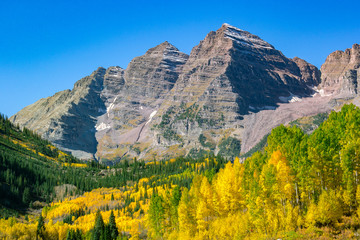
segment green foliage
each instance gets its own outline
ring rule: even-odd
[[[44,234],[45,230],[44,219],[41,213],[38,219],[38,223],[36,233],[36,238],[40,237],[40,239],[44,239]]]
[[[25,187],[23,193],[22,199],[23,203],[27,206],[30,202],[31,198],[30,191],[29,187]]]
[[[327,113],[320,113],[316,115],[313,118],[313,124],[317,125],[315,126],[320,126],[322,122],[323,123],[326,119],[327,121],[329,114]]]
[[[311,117],[307,117],[307,120],[305,121],[302,119],[298,119],[290,123],[291,127],[295,125],[301,129],[306,133],[308,134],[315,130],[317,128],[328,118],[329,114],[327,113],[320,113],[316,115]]]
[[[181,191],[179,186],[177,186],[172,190],[171,205],[177,207],[179,204],[179,202],[181,198]]]
[[[182,142],[182,138],[173,130],[169,128],[166,128],[163,132],[163,137],[168,140],[174,140],[178,142]]]
[[[113,211],[112,210],[109,218],[109,222],[108,226],[109,226],[110,237],[109,239],[113,240],[117,239],[117,238],[119,234],[118,230],[116,225],[115,218]]]
[[[220,141],[219,148],[219,153],[220,155],[230,157],[234,159],[236,157],[240,156],[241,147],[241,143],[240,140],[237,139],[232,137],[227,137],[229,138],[224,138]]]
[[[0,197],[0,204],[6,208],[12,208],[16,211],[9,209],[0,212],[0,216],[8,217],[17,213],[16,209],[21,209],[29,206],[32,207],[32,202],[37,200],[50,202],[55,196],[54,187],[63,184],[71,184],[77,187],[75,194],[101,187],[124,187],[137,181],[142,178],[148,178],[150,179],[146,186],[159,186],[165,184],[174,184],[183,187],[189,187],[192,180],[192,174],[182,174],[187,170],[194,172],[201,173],[210,168],[214,168],[217,172],[224,165],[225,159],[218,157],[211,156],[209,161],[199,169],[194,166],[205,161],[203,157],[195,159],[188,157],[180,157],[175,159],[175,161],[155,161],[155,164],[146,164],[143,160],[130,162],[126,160],[117,164],[108,170],[105,166],[94,161],[88,163],[88,167],[83,168],[65,167],[62,163],[64,162],[79,161],[69,155],[64,158],[55,158],[55,160],[48,159],[48,155],[40,155],[30,149],[13,142],[12,139],[19,139],[31,147],[35,144],[29,139],[22,138],[23,135],[21,130],[15,127],[7,120],[2,119],[0,127],[2,134],[0,134],[0,189],[2,193]],[[76,213],[72,213],[63,220],[68,223],[72,223],[72,216],[78,217],[82,214]],[[8,135],[4,135],[5,129],[5,125]],[[127,205],[131,203],[133,199],[129,199]]]
[[[76,211],[71,211],[71,213],[64,218],[63,222],[65,223],[72,224],[73,222],[73,218],[74,216],[74,220],[75,220],[81,216],[84,216],[85,214],[85,213],[84,209],[80,209]],[[46,207],[45,208],[46,210]]]
[[[206,140],[208,139],[202,134],[200,134],[199,137],[199,141],[202,146],[210,149],[211,150],[215,150],[216,144]]]
[[[309,224],[332,225],[336,224],[343,214],[344,204],[347,214],[352,214],[356,205],[355,200],[357,185],[360,182],[358,177],[360,169],[360,143],[359,139],[360,135],[360,109],[351,104],[349,105],[344,105],[340,112],[332,112],[326,120],[309,136],[305,135],[298,126],[288,127],[280,126],[274,129],[268,138],[266,150],[266,154],[270,155],[273,151],[280,150],[289,162],[291,169],[291,173],[295,181],[294,189],[296,193],[295,200],[304,210],[309,209],[307,216]],[[327,114],[320,114],[313,118],[319,123],[327,117]],[[257,159],[253,157],[251,160]]]
[[[154,194],[151,199],[148,214],[149,218],[149,222],[151,226],[151,228],[154,232],[154,237],[157,238],[162,236],[164,231],[165,210],[164,206],[165,204],[163,198],[157,194]]]
[[[183,188],[182,197],[179,203],[178,212],[179,226],[178,239],[217,239],[217,231],[221,231],[222,236],[227,239],[275,239],[279,238],[302,239],[305,232],[305,239],[312,239],[322,235],[322,229],[332,232],[328,236],[334,236],[345,229],[350,232],[358,228],[358,219],[360,196],[360,181],[359,177],[360,165],[360,109],[352,105],[345,105],[340,112],[332,112],[326,120],[310,135],[304,133],[302,129],[295,125],[290,127],[280,126],[272,130],[271,134],[267,138],[265,151],[256,152],[246,159],[242,165],[236,161],[232,164],[227,164],[225,168],[212,177],[209,173],[210,169],[205,170],[204,174],[207,178],[202,181],[195,177],[189,190]],[[222,226],[230,220],[237,219],[238,226]],[[220,145],[231,145],[231,139],[223,139]],[[319,122],[323,120],[325,115],[321,115],[314,119]],[[205,138],[201,136],[199,140],[205,143]],[[349,233],[344,239],[352,238]],[[223,231],[228,227],[233,231]],[[163,235],[169,234],[167,229]],[[354,223],[349,223],[349,218]],[[233,233],[232,237],[226,236]]]
[[[156,126],[160,129],[162,129],[169,125],[171,122],[171,116],[174,112],[174,108],[172,105],[162,116],[162,120],[158,126]]]
[[[93,230],[92,229],[92,234],[91,239],[94,240],[101,240],[106,238],[104,238],[105,232],[105,226],[100,210],[98,210],[96,214],[95,220],[95,224]]]
[[[74,229],[69,229],[67,233],[66,240],[81,240],[83,239],[81,231],[79,229],[73,230]]]
[[[218,124],[223,123],[224,116],[221,112],[220,119],[204,118],[199,114],[197,114],[195,118],[197,123],[201,128],[204,124],[205,126],[206,127],[213,127]]]
[[[332,236],[345,229],[357,229],[360,197],[360,109],[352,105],[345,105],[340,112],[332,112],[327,119],[310,135],[304,133],[302,129],[296,126],[286,127],[282,125],[274,129],[268,137],[265,149],[254,153],[241,164],[237,161],[227,162],[221,155],[215,156],[211,154],[197,158],[183,157],[146,163],[141,160],[124,161],[117,164],[109,170],[100,170],[103,166],[94,164],[84,169],[68,168],[26,150],[2,138],[0,157],[2,200],[17,199],[22,204],[30,202],[38,197],[51,196],[53,185],[71,182],[81,190],[102,187],[118,187],[124,190],[124,202],[115,206],[115,210],[123,210],[127,216],[145,217],[146,210],[141,209],[141,205],[149,198],[147,189],[154,188],[146,218],[149,228],[141,233],[152,239],[275,239],[280,238],[301,239],[304,232],[310,232],[322,228],[305,239],[313,239],[324,229],[331,229]],[[126,237],[118,234],[113,211],[110,215],[109,224],[105,225],[98,211],[91,239],[113,239]],[[240,151],[240,142],[234,138],[225,138],[219,143],[220,154],[237,156]],[[72,213],[63,220],[72,225],[72,219],[81,216],[84,210]],[[0,127],[3,132],[21,131],[5,123]],[[138,199],[126,191],[130,185],[134,191],[140,190]],[[82,239],[76,237],[76,232],[69,231],[66,239]],[[154,186],[162,186],[166,191],[160,193]],[[206,137],[202,135],[198,140],[206,145]],[[99,208],[106,210],[113,207],[107,204]],[[140,186],[138,182],[141,178],[147,178]],[[40,231],[44,220],[39,221]],[[111,201],[118,201],[111,196]]]
[[[176,120],[182,120],[186,119],[191,120],[193,121],[195,118],[196,117],[199,106],[196,104],[194,104],[187,108],[185,108],[183,104],[181,108],[181,110],[182,110],[176,118]]]
[[[188,155],[189,157],[197,159],[195,158],[202,158],[210,154],[211,154],[211,152],[207,150],[201,148],[197,149],[199,148],[193,148],[189,151]]]

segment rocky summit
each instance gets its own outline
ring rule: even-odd
[[[17,113],[10,119],[15,123],[34,130],[61,148],[70,151],[76,156],[83,159],[95,158],[103,162],[110,162],[133,157],[147,159],[171,157],[182,155],[198,156],[211,151],[230,157],[239,156],[241,152],[249,151],[274,126],[287,123],[301,117],[328,111],[335,107],[334,98],[354,97],[358,94],[359,44],[344,52],[338,51],[330,55],[320,71],[314,66],[299,58],[289,59],[271,45],[257,36],[227,24],[223,24],[217,31],[209,33],[188,55],[179,51],[176,47],[167,42],[150,49],[142,56],[134,58],[125,69],[119,67],[99,68],[90,75],[76,82],[73,89],[60,92],[51,97],[40,100]]]

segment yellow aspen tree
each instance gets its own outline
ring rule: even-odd
[[[316,220],[323,225],[336,224],[343,214],[341,203],[339,198],[334,190],[330,190],[329,192],[327,191],[323,191],[319,198],[318,207],[317,217]]]
[[[233,165],[234,170],[235,178],[234,184],[236,197],[236,202],[235,204],[239,205],[242,209],[245,202],[245,196],[246,196],[245,192],[243,188],[243,183],[244,173],[245,169],[243,164],[240,163],[240,160],[237,156],[234,161],[234,167]]]
[[[178,207],[179,225],[179,231],[183,236],[185,239],[185,236],[193,236],[196,231],[196,221],[194,215],[194,210],[191,204],[190,203],[191,199],[189,193],[189,191],[185,188],[182,193],[182,196]]]
[[[292,177],[290,174],[290,168],[287,163],[286,159],[278,149],[277,151],[273,152],[267,164],[264,165],[261,172],[259,180],[259,184],[261,188],[256,199],[256,203],[251,212],[255,220],[254,222],[260,233],[272,234],[285,229],[286,215],[286,207],[287,199],[291,199],[294,189],[292,186]]]
[[[237,179],[232,162],[228,162],[225,166],[225,168],[220,171],[217,176],[213,184],[215,192],[213,201],[215,210],[219,216],[226,216],[231,213],[233,213],[237,211],[243,207],[241,204],[242,200],[241,191],[241,182]]]
[[[196,215],[197,235],[201,237],[199,238],[202,239],[206,237],[208,229],[209,222],[209,218],[208,217],[210,213],[209,209],[207,206],[206,202],[202,199],[197,205]]]
[[[317,217],[318,215],[317,205],[313,202],[312,202],[309,207],[307,213],[305,217],[305,225],[306,227],[310,227],[315,226]]]
[[[207,177],[203,177],[202,180],[200,188],[200,193],[203,200],[206,204],[208,209],[211,211],[213,208],[213,191],[212,191],[210,183],[208,181]]]
[[[292,199],[295,192],[293,185],[293,176],[291,176],[291,170],[289,165],[286,159],[278,149],[277,151],[273,152],[269,161],[269,164],[274,166],[276,169],[276,174],[277,186],[282,204],[285,205],[285,200],[288,199]]]
[[[287,231],[294,231],[297,229],[299,221],[299,218],[301,218],[301,217],[299,214],[299,208],[298,206],[294,207],[289,203],[291,202],[287,202],[286,207],[286,215],[284,224],[286,232]],[[301,219],[300,220],[301,221]]]

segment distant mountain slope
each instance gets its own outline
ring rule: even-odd
[[[103,80],[107,70],[100,68],[90,75],[76,82],[73,89],[56,93],[54,96],[42,99],[33,104],[26,107],[18,113],[14,115],[11,119],[15,124],[19,124],[22,127],[26,127],[35,131],[58,146],[66,150],[71,150],[75,155],[87,158],[92,158],[96,150],[97,142],[95,138],[95,130],[96,118],[102,114],[102,110],[106,108],[100,94],[103,87]]]

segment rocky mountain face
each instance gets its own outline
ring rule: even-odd
[[[322,78],[322,86],[327,93],[344,95],[347,96],[354,96],[359,93],[360,69],[360,47],[358,44],[354,44],[351,48],[347,49],[344,51],[336,51],[330,54],[321,68]]]
[[[35,103],[26,107],[12,117],[11,120],[15,123],[28,128],[34,130],[50,141],[64,149],[70,151],[75,155],[84,158],[93,158],[93,154],[96,152],[97,142],[95,136],[96,128],[95,130],[96,118],[102,114],[101,110],[105,108],[104,103],[101,98],[100,94],[103,88],[103,80],[107,71],[103,68],[99,68],[90,75],[76,82],[74,86],[73,90],[66,90],[55,94],[54,96],[41,99]]]
[[[105,103],[107,107],[106,113],[98,118],[96,137],[98,141],[97,153],[97,157],[103,159],[119,159],[126,155],[139,156],[140,152],[139,143],[141,143],[144,149],[152,139],[148,134],[151,118],[155,115],[158,108],[163,102],[165,97],[174,86],[183,67],[189,56],[181,52],[168,42],[165,42],[149,50],[142,56],[134,58],[129,64],[127,69],[117,74],[124,80],[124,84],[120,87],[112,86],[106,87],[103,92]]]
[[[283,54],[268,43],[258,37],[240,29],[225,24],[215,32],[210,32],[198,46],[194,47],[174,87],[158,110],[159,114],[154,117],[154,129],[153,134],[157,140],[157,146],[151,151],[156,155],[163,153],[172,146],[177,146],[178,154],[195,154],[205,150],[226,155],[239,155],[242,135],[244,128],[244,115],[267,109],[275,109],[278,103],[290,101],[294,98],[309,96],[313,91],[309,86],[319,85],[320,81],[320,75],[317,68],[299,59],[294,60],[286,58]],[[173,150],[169,155],[174,154]]]
[[[297,118],[330,110],[335,106],[330,97],[318,88],[330,89],[340,83],[338,90],[357,93],[359,46],[355,44],[352,49],[330,55],[322,68],[323,74],[314,66],[299,58],[289,59],[271,45],[257,36],[229,25],[225,24],[215,32],[210,32],[198,45],[193,48],[189,56],[167,42],[150,49],[142,56],[134,58],[125,70],[119,67],[100,68],[90,75],[78,81],[73,89],[57,93],[53,96],[39,101],[25,108],[11,118],[13,122],[36,131],[59,146],[74,153],[78,157],[86,159],[95,158],[105,162],[135,157],[146,159],[169,157],[189,154],[195,156],[211,151],[227,156],[236,156],[248,150],[275,126],[292,121]],[[343,68],[338,67],[338,62],[342,62]]]

